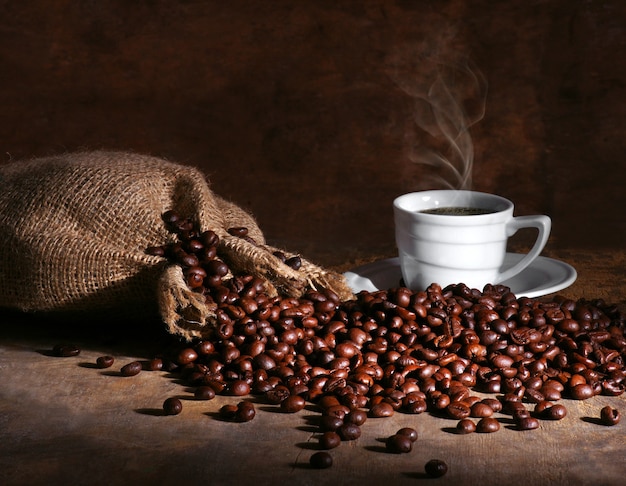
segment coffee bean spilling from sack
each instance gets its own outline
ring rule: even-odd
[[[263,279],[248,274],[235,274],[216,256],[217,236],[210,232],[198,232],[177,214],[169,211],[163,215],[171,231],[177,232],[179,242],[146,250],[181,263],[189,286],[215,306],[218,325],[212,338],[176,347],[167,354],[168,369],[181,373],[185,382],[211,398],[218,394],[242,396],[252,393],[290,414],[302,410],[307,400],[317,405],[322,414],[319,423],[321,448],[337,447],[336,434],[342,442],[358,438],[366,418],[390,417],[396,412],[417,414],[429,411],[458,421],[458,433],[493,433],[501,429],[496,413],[509,414],[520,431],[537,429],[540,420],[561,420],[567,415],[565,407],[557,403],[562,397],[583,400],[601,394],[611,396],[622,395],[626,386],[624,318],[617,308],[600,300],[574,302],[559,296],[549,302],[517,297],[505,286],[488,284],[482,292],[459,283],[443,289],[435,284],[418,293],[402,287],[374,292],[360,292],[354,300],[343,301],[330,290],[309,290],[300,298],[283,298],[267,294]],[[602,423],[619,421],[619,413],[605,409]],[[240,238],[249,238],[245,227],[232,231]],[[497,398],[479,398],[473,391],[495,394]]]
[[[241,208],[215,194],[200,170],[153,157],[129,153],[96,151],[69,154],[14,162],[0,166],[0,306],[31,312],[62,312],[72,316],[79,312],[92,316],[104,313],[137,319],[160,316],[171,332],[187,338],[200,337],[215,324],[215,309],[187,285],[180,265],[143,251],[150,245],[171,243],[175,240],[160,218],[169,208],[189,216],[194,225],[204,231],[212,231],[220,238],[216,251],[231,270],[263,278],[266,294],[298,297],[311,288],[329,288],[343,298],[352,298],[352,293],[342,275],[321,268],[301,258],[298,271],[288,264],[297,256],[283,250],[285,261],[274,254],[279,251],[267,245],[262,232],[252,217]],[[230,234],[227,229],[246,227],[249,239]]]

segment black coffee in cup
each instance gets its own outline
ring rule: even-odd
[[[473,207],[450,207],[438,207],[420,211],[420,212],[429,214],[448,215],[460,216],[477,215],[496,213],[496,210]]]

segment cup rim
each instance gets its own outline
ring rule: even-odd
[[[445,189],[443,190],[434,190],[418,191],[402,194],[394,199],[393,205],[396,210],[426,218],[445,218],[448,220],[461,218],[467,222],[469,217],[473,219],[482,218],[492,218],[494,214],[498,214],[513,210],[513,202],[506,198],[496,194],[477,191]],[[436,214],[422,213],[422,210],[448,206],[454,204],[454,199],[449,196],[464,197],[471,197],[478,198],[482,201],[490,201],[490,205],[485,205],[484,209],[493,209],[495,212],[484,214],[462,215]],[[438,196],[443,195],[447,196],[446,201],[442,204],[418,204],[422,201],[427,201]],[[475,202],[476,206],[481,207],[480,202]]]

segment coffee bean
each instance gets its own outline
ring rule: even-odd
[[[567,414],[567,410],[565,406],[561,404],[551,404],[548,402],[544,402],[537,404],[535,410],[541,418],[548,420],[560,420],[564,418]],[[548,406],[544,407],[538,407],[543,403],[548,403]]]
[[[427,475],[434,478],[441,477],[445,475],[448,471],[448,466],[445,461],[436,459],[432,459],[426,463],[424,468]]]
[[[222,419],[229,420],[235,420],[238,410],[238,406],[234,404],[227,404],[222,406],[219,410],[219,415]]]
[[[250,388],[249,384],[245,381],[240,379],[237,379],[230,383],[229,389],[230,387],[230,393],[235,396],[244,396],[250,394]]]
[[[462,434],[468,434],[472,433],[476,431],[476,425],[471,419],[467,418],[466,418],[459,421],[456,426],[457,433]]]
[[[141,372],[143,367],[140,361],[133,361],[123,366],[120,371],[121,375],[127,377],[135,376]]]
[[[407,453],[412,450],[413,442],[408,435],[400,434],[396,434],[387,438],[385,442],[386,448],[388,452],[400,454],[401,453]]]
[[[238,403],[234,415],[234,419],[238,422],[248,422],[254,419],[256,412],[254,405],[251,401],[245,400]]]
[[[306,403],[305,399],[301,396],[297,395],[291,395],[286,398],[280,403],[280,407],[283,412],[290,413],[296,413],[304,409]]]
[[[177,415],[181,413],[183,408],[181,400],[175,397],[170,397],[165,400],[163,404],[163,410],[166,415]]]
[[[216,309],[215,335],[193,346],[183,345],[170,371],[180,374],[190,387],[208,386],[217,394],[232,394],[238,388],[263,396],[267,403],[279,404],[291,397],[281,408],[298,409],[304,400],[320,407],[320,432],[337,431],[344,425],[362,426],[365,417],[389,417],[396,411],[415,413],[444,411],[462,427],[490,433],[500,427],[492,413],[501,412],[511,415],[519,428],[532,429],[536,418],[556,420],[565,417],[565,408],[559,404],[548,405],[561,399],[561,394],[583,401],[597,394],[622,395],[626,387],[623,354],[626,344],[621,325],[625,321],[617,309],[600,301],[573,301],[556,297],[550,302],[515,297],[505,286],[486,286],[482,292],[457,284],[443,289],[437,284],[417,293],[403,287],[358,294],[354,300],[341,302],[337,295],[321,288],[306,291],[301,298],[268,295],[263,279],[233,271],[217,255],[217,235],[201,233],[193,224],[193,220],[176,214],[164,216],[179,241],[154,252],[184,267],[189,286],[194,286]],[[501,395],[483,400],[472,395],[472,390]],[[246,228],[234,227],[231,232],[248,240]],[[191,279],[195,266],[207,273],[196,280]],[[466,419],[470,415],[482,419],[478,425]],[[523,404],[536,403],[533,415]],[[276,256],[285,263],[289,258],[277,251]],[[288,262],[298,268],[304,261]]]
[[[390,404],[385,402],[381,402],[371,407],[369,412],[369,416],[374,418],[389,417],[394,414],[394,409]]]
[[[333,465],[333,461],[332,457],[329,453],[322,451],[313,454],[310,458],[309,462],[311,466],[316,469],[324,469],[329,468]]]
[[[78,356],[81,351],[79,347],[74,344],[58,344],[53,347],[52,352],[53,355],[59,357],[71,357]]]
[[[361,435],[361,430],[359,426],[355,424],[351,423],[345,423],[337,429],[338,436],[339,435],[343,441],[350,441],[358,439]]]
[[[413,442],[417,441],[418,437],[418,432],[414,429],[409,427],[405,427],[400,429],[396,432],[396,435],[403,435],[409,437],[409,439]]]
[[[109,368],[113,365],[115,360],[114,357],[106,355],[107,356],[101,356],[97,358],[96,363],[97,367],[103,369]]]
[[[153,358],[144,363],[143,366],[146,370],[151,371],[158,371],[162,370],[164,366],[164,361],[160,358]]]
[[[539,421],[535,418],[529,415],[530,416],[520,417],[516,419],[516,424],[519,430],[531,430],[539,428]]]
[[[214,389],[209,386],[200,386],[195,389],[194,396],[197,400],[212,400],[216,395]]]
[[[298,256],[294,256],[290,258],[288,258],[285,262],[285,264],[295,270],[299,270],[301,268],[302,262],[301,258]]]
[[[321,415],[319,425],[321,431],[335,431],[344,423],[342,419],[338,417],[334,416],[326,415]]]
[[[610,406],[606,406],[601,409],[600,417],[602,424],[610,426],[617,425],[620,421],[621,416],[620,412],[616,409]]]
[[[335,448],[339,446],[342,440],[339,434],[333,431],[326,431],[320,436],[319,441],[320,447],[324,449],[331,449]]]
[[[492,407],[482,402],[478,402],[472,405],[470,415],[473,417],[478,418],[489,417],[493,415],[494,411]]]
[[[468,406],[463,403],[459,402],[452,402],[447,406],[446,410],[448,415],[453,419],[462,419],[470,416],[471,410]]]
[[[479,420],[479,421],[476,425],[476,432],[481,433],[490,433],[497,432],[500,428],[500,424],[496,418],[490,417],[486,417]]]
[[[179,352],[177,358],[177,363],[180,365],[185,365],[194,362],[198,357],[197,352],[192,348],[185,348]]]
[[[344,421],[346,423],[352,423],[358,426],[362,425],[366,422],[367,418],[367,411],[356,409],[351,411],[345,416]]]
[[[571,388],[570,393],[571,398],[578,400],[585,400],[594,396],[594,391],[593,387],[586,383],[579,383]]]

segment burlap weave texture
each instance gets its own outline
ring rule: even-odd
[[[147,247],[175,242],[175,236],[168,232],[161,217],[164,212],[172,209],[192,219],[202,231],[213,230],[220,238],[218,254],[232,269],[251,273],[268,280],[268,291],[297,297],[309,287],[323,286],[337,292],[342,299],[350,298],[351,292],[342,276],[304,260],[300,271],[293,270],[273,255],[254,219],[238,206],[219,197],[211,189],[204,175],[197,169],[154,157],[123,152],[83,152],[10,163],[0,167],[0,307],[14,308],[29,312],[85,312],[112,311],[138,317],[159,314],[170,330],[187,338],[203,335],[211,327],[214,309],[206,304],[203,296],[193,292],[186,286],[181,268],[160,257],[146,254]],[[249,235],[257,244],[229,235],[226,229],[237,226],[247,227]]]

